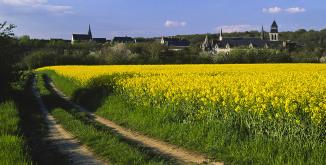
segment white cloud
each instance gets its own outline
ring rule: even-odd
[[[285,11],[289,13],[294,13],[292,14],[297,13],[302,13],[306,11],[306,9],[305,8],[295,7],[291,7],[293,8],[289,8],[285,10]]]
[[[44,9],[50,12],[54,13],[65,14],[72,13],[72,7],[70,6],[52,5],[44,5],[44,7],[43,5]]]
[[[264,13],[275,14],[279,13],[284,12],[292,14],[301,13],[305,12],[306,10],[305,8],[297,7],[293,7],[285,9],[283,9],[280,7],[274,6],[276,7],[264,8],[262,9]]]
[[[47,0],[2,0],[3,3],[8,5],[17,6],[36,6],[44,4],[48,3],[47,2]]]
[[[215,29],[218,33],[222,28],[223,32],[229,33],[232,32],[242,32],[247,31],[258,30],[259,28],[258,26],[254,25],[225,25],[221,26],[216,27],[216,29]]]
[[[263,12],[266,13],[274,14],[279,13],[283,10],[279,7],[275,6],[276,7],[264,8],[263,7]]]
[[[164,25],[166,25],[164,26],[170,28],[177,27],[184,27],[188,24],[186,22],[182,21],[175,21],[167,20]]]
[[[3,4],[12,6],[16,7],[29,8],[39,10],[44,10],[51,13],[59,14],[63,14],[72,13],[72,8],[71,6],[61,5],[55,5],[49,4],[47,0],[0,0]]]

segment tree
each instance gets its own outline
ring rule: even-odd
[[[13,29],[17,26],[10,24],[8,26],[7,22],[2,22],[4,23],[0,23],[0,71],[0,78],[1,76],[0,84],[0,88],[6,88],[8,84],[8,83],[12,78],[12,66],[14,62],[15,64],[15,51],[18,49],[15,49],[14,42],[12,38],[14,36]]]
[[[17,27],[16,26],[12,24],[9,24],[9,26],[6,20],[5,22],[1,23],[0,24],[0,37],[12,37],[14,36],[13,29]]]
[[[132,54],[130,50],[129,50],[125,44],[121,43],[117,44],[112,47],[108,46],[102,48],[101,53],[102,51],[102,58],[107,62],[105,63],[112,64],[128,64],[131,56],[130,55]]]
[[[22,45],[27,46],[31,46],[30,41],[30,37],[27,35],[25,35],[19,38],[19,44]]]

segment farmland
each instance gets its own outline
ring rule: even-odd
[[[251,7],[244,1],[214,1],[202,3],[193,0],[186,3],[174,1],[148,1],[144,2],[128,0],[119,1],[90,1],[0,0],[0,165],[136,165],[189,165],[254,165],[259,164],[266,165],[326,165],[326,30],[322,13],[326,5],[321,3],[279,2],[250,3]],[[209,19],[210,15],[222,15],[221,19]],[[229,11],[230,6],[236,10]]]
[[[99,115],[132,129],[189,149],[207,154],[212,158],[238,164],[257,163],[281,164],[288,163],[292,164],[303,163],[324,164],[326,159],[324,154],[326,150],[325,136],[326,110],[326,66],[315,64],[260,64],[258,65],[155,65],[119,66],[58,66],[41,68],[36,71],[40,74],[48,74],[53,80],[57,87],[72,98],[76,102]]]

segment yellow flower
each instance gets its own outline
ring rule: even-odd
[[[71,79],[82,87],[87,87],[93,81],[97,84],[107,85],[112,84],[116,94],[124,95],[131,103],[142,106],[155,106],[160,107],[164,105],[172,105],[176,107],[187,105],[191,108],[196,107],[203,107],[199,116],[208,115],[212,112],[206,109],[222,108],[226,110],[245,111],[256,112],[260,114],[271,113],[277,118],[284,113],[288,116],[295,116],[303,112],[309,114],[309,118],[315,123],[320,124],[321,121],[325,121],[326,115],[326,65],[310,64],[260,64],[256,65],[142,65],[126,66],[122,65],[116,66],[56,66],[37,69],[37,71],[51,70],[61,76]],[[113,76],[112,82],[104,82],[100,79],[95,79],[103,76]]]

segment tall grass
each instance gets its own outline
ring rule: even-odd
[[[213,158],[220,159],[229,163],[242,164],[325,164],[326,158],[326,142],[322,137],[316,138],[303,138],[291,136],[284,136],[284,138],[273,137],[262,134],[249,134],[247,128],[241,125],[237,118],[231,118],[224,120],[215,120],[191,122],[177,122],[168,119],[169,117],[164,113],[165,109],[137,107],[126,104],[124,99],[118,96],[109,96],[104,104],[95,112],[99,115],[117,122],[127,127],[135,129],[147,134],[166,140],[170,142],[187,148],[205,153]]]
[[[0,106],[0,164],[31,164],[31,160],[26,152],[24,141],[23,137],[20,135],[19,124],[19,117],[16,106],[15,105],[13,101],[6,101],[8,102],[1,103]]]
[[[324,126],[317,128],[312,128],[308,125],[309,128],[299,128],[276,121],[269,123],[265,123],[257,122],[254,129],[248,128],[247,118],[232,116],[224,119],[217,117],[212,120],[190,121],[181,121],[175,120],[179,115],[172,110],[163,106],[160,108],[148,107],[140,107],[129,103],[125,97],[117,95],[109,95],[106,100],[100,107],[87,107],[91,109],[96,108],[97,114],[112,120],[125,126],[187,148],[205,153],[213,158],[236,164],[326,164],[326,142]],[[66,82],[66,86],[74,86],[73,81],[67,81],[67,79],[59,76],[53,76],[54,80],[60,89],[66,92],[61,86]],[[275,130],[268,130],[268,124],[275,124]],[[90,105],[84,102],[79,102],[81,105]],[[271,132],[259,131],[258,129],[266,130]],[[275,133],[280,132],[282,133],[274,135],[269,132]],[[93,95],[98,95],[94,91]],[[293,130],[291,133],[287,130]],[[280,129],[284,128],[285,132]],[[255,119],[249,119],[255,121]]]

